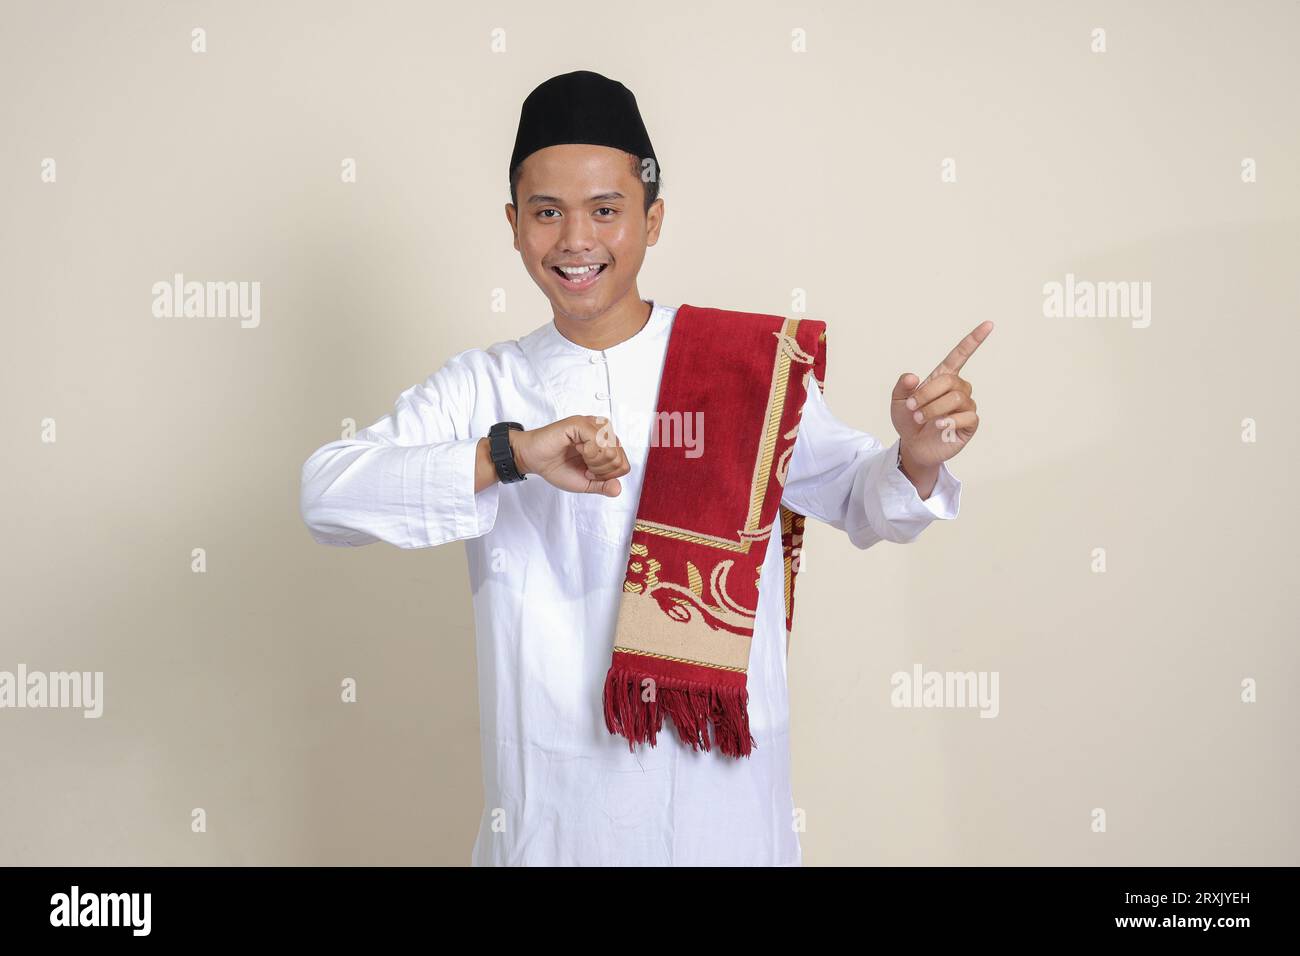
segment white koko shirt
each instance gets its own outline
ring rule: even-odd
[[[380,540],[407,549],[465,541],[475,616],[485,804],[473,853],[472,865],[801,865],[801,849],[793,823],[784,611],[781,588],[761,587],[748,673],[749,716],[756,747],[748,759],[694,751],[679,741],[667,719],[655,747],[637,746],[605,729],[602,698],[666,349],[676,308],[652,304],[649,320],[633,337],[600,352],[574,344],[550,322],[523,337],[457,353],[424,382],[401,393],[391,414],[348,439],[329,442],[311,455],[302,469],[301,511],[315,541],[330,545],[366,545]],[[957,517],[961,486],[944,465],[932,496],[923,502],[896,464],[898,448],[838,422],[811,381],[782,499],[783,505],[845,531],[858,549],[882,541],[911,542],[933,519]],[[512,420],[531,430],[572,415],[607,415],[632,468],[617,498],[563,492],[538,477],[474,492],[477,443],[497,421]],[[778,516],[760,577],[761,582],[783,581],[783,557]]]

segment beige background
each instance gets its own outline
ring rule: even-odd
[[[300,464],[351,418],[364,427],[455,351],[525,334],[551,317],[509,243],[505,169],[523,96],[550,74],[595,68],[634,89],[664,166],[665,228],[640,277],[647,298],[789,314],[795,288],[831,330],[826,399],[842,419],[890,441],[888,390],[902,371],[924,373],[984,318],[998,326],[964,373],[974,384],[983,425],[951,468],[965,483],[961,515],[910,544],[855,551],[841,532],[811,523],[791,661],[795,804],[807,811],[806,864],[1300,864],[1297,816],[1296,360],[1300,350],[1297,5],[1280,3],[614,4],[571,18],[534,4],[8,3],[0,47],[0,264],[4,306],[5,534],[0,669],[104,670],[106,714],[97,722],[70,711],[0,710],[0,864],[467,863],[481,806],[472,621],[463,548],[330,550],[312,543],[297,513]],[[1001,716],[889,707],[889,675],[919,662],[928,669],[999,671]],[[151,285],[172,276],[262,282],[262,323],[152,317]],[[1151,323],[1043,317],[1042,285],[1065,277],[1153,283]],[[337,702],[342,677],[359,680],[360,703]],[[190,833],[191,808],[207,810],[208,833]],[[357,159],[358,183],[339,182],[344,157]],[[1258,703],[1239,701],[1242,679],[1258,681]],[[191,53],[191,28],[207,30],[207,53]],[[1241,182],[1242,158],[1258,161],[1258,183]],[[957,160],[958,182],[939,182],[944,157]],[[1090,52],[1092,28],[1106,29],[1107,53]],[[207,549],[207,573],[190,572],[194,547]],[[40,182],[45,157],[57,160],[57,183]],[[40,442],[45,417],[57,420],[57,443]],[[1090,832],[1095,807],[1107,810],[1107,833]],[[1258,421],[1258,442],[1241,441],[1245,417]],[[508,311],[489,310],[495,288],[507,290]],[[807,53],[790,51],[794,29],[806,30]],[[505,29],[506,52],[490,52],[494,27]]]

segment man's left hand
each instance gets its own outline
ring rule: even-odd
[[[993,323],[987,320],[965,336],[940,364],[922,381],[911,373],[903,374],[895,385],[891,398],[891,418],[900,438],[905,467],[925,469],[935,468],[961,451],[976,432],[979,423],[971,383],[957,374],[993,329]]]

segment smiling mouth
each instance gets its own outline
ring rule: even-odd
[[[587,268],[585,272],[573,273],[567,273],[560,267],[552,267],[552,271],[559,276],[565,285],[577,289],[583,289],[593,284],[606,269],[609,263],[603,263],[593,268]]]

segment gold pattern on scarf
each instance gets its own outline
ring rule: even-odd
[[[745,673],[757,610],[742,607],[727,591],[727,576],[736,563],[734,559],[721,560],[708,572],[711,604],[704,601],[704,576],[693,562],[685,561],[687,587],[657,577],[662,566],[643,542],[633,542],[623,591],[656,599],[652,602],[624,601],[620,609],[618,633],[634,637],[638,647],[617,645],[614,651]],[[755,542],[769,540],[775,524],[759,530],[758,525],[772,476],[784,488],[801,418],[785,434],[779,431],[788,396],[792,363],[809,365],[800,380],[806,395],[810,375],[821,391],[824,383],[814,376],[814,356],[800,348],[796,337],[800,319],[786,319],[782,330],[773,332],[777,343],[762,436],[754,466],[746,527],[737,530],[735,540],[656,522],[635,520],[634,531],[747,555]],[[791,547],[783,549],[784,602],[789,616],[798,551],[802,543],[802,517],[778,502],[781,537],[790,536]],[[657,603],[655,614],[663,614],[686,627],[664,631],[651,625],[649,616]],[[762,568],[760,563],[755,572],[754,586],[758,589]],[[778,456],[776,450],[781,443],[789,443]],[[819,342],[825,342],[825,332],[819,334]]]
[[[755,465],[751,482],[750,505],[745,528],[737,530],[737,540],[729,539],[663,523],[639,520],[634,523],[634,530],[646,533],[748,555],[753,541],[767,540],[772,528],[758,529],[763,503],[765,499],[788,389],[791,362],[808,363],[809,367],[802,379],[805,390],[814,357],[799,347],[796,336],[801,319],[786,319],[783,330],[771,332],[778,340],[763,432],[764,436]],[[783,486],[788,472],[788,460],[793,444],[781,456],[784,467],[779,464],[776,472],[779,483]],[[780,437],[789,442],[797,437],[798,422],[793,428]]]

